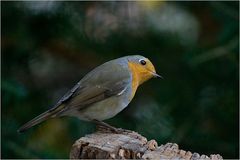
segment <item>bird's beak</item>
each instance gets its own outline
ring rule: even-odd
[[[155,78],[159,78],[163,79],[163,77],[158,74],[154,72],[152,72],[152,73]]]

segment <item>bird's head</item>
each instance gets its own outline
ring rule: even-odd
[[[154,66],[150,60],[149,59],[139,55],[134,55],[136,56],[128,56],[128,64],[129,68],[132,73],[132,74],[138,82],[139,85],[153,77],[159,78],[163,78],[161,76],[157,74]]]

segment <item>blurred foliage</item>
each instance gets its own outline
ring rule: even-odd
[[[159,143],[174,142],[179,144],[182,149],[193,151],[203,154],[218,153],[225,158],[239,158],[239,151],[239,120],[238,100],[239,60],[239,1],[225,2],[150,2],[146,1],[136,2],[75,2],[51,1],[33,2],[29,1],[21,2],[3,2],[1,6],[2,23],[1,32],[1,67],[2,79],[1,83],[2,103],[1,148],[2,158],[67,158],[71,145],[80,137],[88,133],[94,132],[95,128],[93,124],[81,121],[75,118],[62,118],[50,120],[22,134],[16,132],[21,125],[47,109],[90,70],[108,60],[131,54],[141,54],[153,61],[159,74],[163,76],[164,80],[151,80],[140,87],[132,103],[122,112],[107,122],[115,126],[135,130],[150,139],[156,139]]]

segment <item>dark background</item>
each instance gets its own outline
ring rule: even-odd
[[[137,131],[149,139],[156,139],[160,145],[170,142],[178,143],[181,149],[188,150],[202,154],[219,153],[225,158],[239,158],[239,140],[239,118],[238,101],[239,59],[239,2],[115,2],[62,2],[46,1],[44,2],[1,2],[1,72],[2,76],[1,87],[2,110],[1,119],[1,148],[2,158],[67,158],[72,144],[80,137],[86,134],[94,132],[95,128],[93,124],[69,117],[50,120],[22,134],[17,134],[17,129],[23,124],[49,108],[69,89],[76,83],[88,72],[95,67],[106,61],[126,55],[140,54],[149,58],[154,63],[159,74],[163,76],[164,80],[152,79],[141,86],[131,104],[122,112],[115,117],[106,121],[112,125]]]

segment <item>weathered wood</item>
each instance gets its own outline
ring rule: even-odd
[[[81,138],[74,143],[71,150],[70,155],[70,159],[101,159],[141,159],[188,159],[196,160],[199,159],[217,160],[223,158],[218,154],[213,154],[209,156],[204,155],[200,155],[197,153],[191,153],[190,151],[186,151],[179,149],[178,145],[174,143],[166,143],[168,144],[158,146],[157,142],[154,140],[147,141],[147,139],[136,132],[124,130],[121,134],[112,133],[108,131],[99,131],[95,133],[87,135]]]

